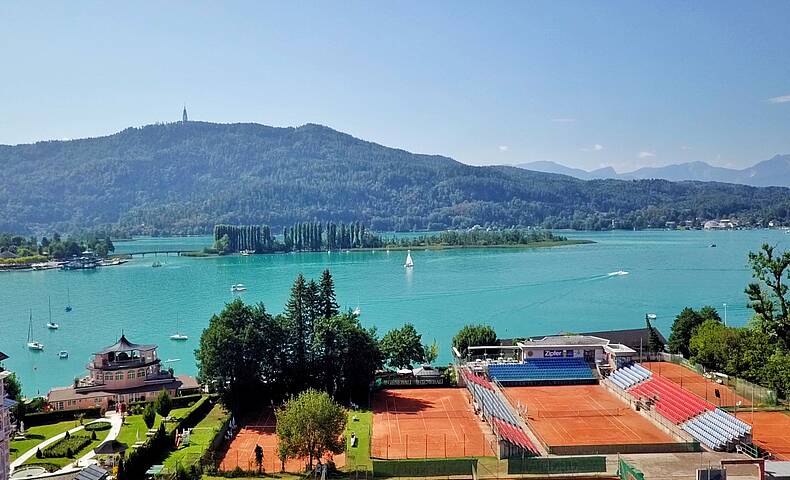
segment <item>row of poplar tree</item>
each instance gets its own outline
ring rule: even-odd
[[[215,225],[214,230],[214,248],[220,253],[232,253],[245,250],[263,253],[298,251],[319,251],[358,248],[377,248],[383,245],[382,239],[372,233],[360,222],[342,223],[302,222],[283,229],[282,240],[276,239],[268,225],[257,226],[231,225]]]

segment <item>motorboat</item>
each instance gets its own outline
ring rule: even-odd
[[[240,250],[240,255],[243,256],[249,256],[254,252],[250,250],[242,250],[241,252]]]
[[[157,261],[155,261],[152,263],[152,267],[154,268],[158,268],[163,266],[161,262]]]
[[[624,276],[629,274],[629,272],[621,270],[617,270],[619,271],[611,272],[607,275],[611,277],[614,276]]]
[[[61,359],[66,359],[70,356],[69,355],[68,351],[64,350],[62,350],[58,353],[58,357]]]
[[[243,284],[238,283],[240,284],[235,284],[231,286],[231,292],[242,292],[247,291],[247,287]]]

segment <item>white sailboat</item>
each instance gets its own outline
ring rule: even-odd
[[[28,332],[27,347],[31,350],[40,351],[44,349],[44,345],[40,342],[36,341],[32,339],[33,328],[32,315],[32,311],[31,309],[29,320],[29,328]]]
[[[410,253],[410,250],[408,250],[407,252],[407,256],[404,265],[405,268],[412,268],[414,265],[413,260]]]
[[[176,324],[176,333],[170,336],[170,339],[176,341],[185,341],[189,339],[187,335],[180,333],[179,326],[179,318],[177,313]]]
[[[47,324],[47,328],[51,330],[55,330],[59,329],[59,324],[56,323],[52,321],[51,300],[51,298],[48,298],[49,315],[49,319]]]

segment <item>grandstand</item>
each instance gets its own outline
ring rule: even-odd
[[[500,442],[507,442],[505,452],[500,452],[500,456],[540,456],[539,450],[522,428],[521,423],[511,409],[509,405],[496,390],[491,382],[473,373],[468,369],[464,368],[460,371],[481,415],[489,424]]]
[[[489,364],[488,369],[488,375],[505,385],[555,384],[572,383],[597,383],[592,371],[586,361],[582,358],[548,358],[528,359],[524,363],[512,364]]]
[[[717,408],[712,404],[682,388],[678,385],[660,376],[653,376],[651,371],[636,363],[618,369],[609,377],[612,383],[643,403],[647,409],[652,407],[655,411],[712,450],[725,451],[733,451],[739,443],[751,443],[751,426],[744,422]]]

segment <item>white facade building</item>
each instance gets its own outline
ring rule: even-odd
[[[9,459],[10,445],[11,425],[9,409],[15,404],[12,400],[6,398],[5,389],[5,379],[12,374],[8,371],[0,371],[0,480],[8,480],[10,473],[10,461]],[[0,351],[0,361],[8,357]]]

